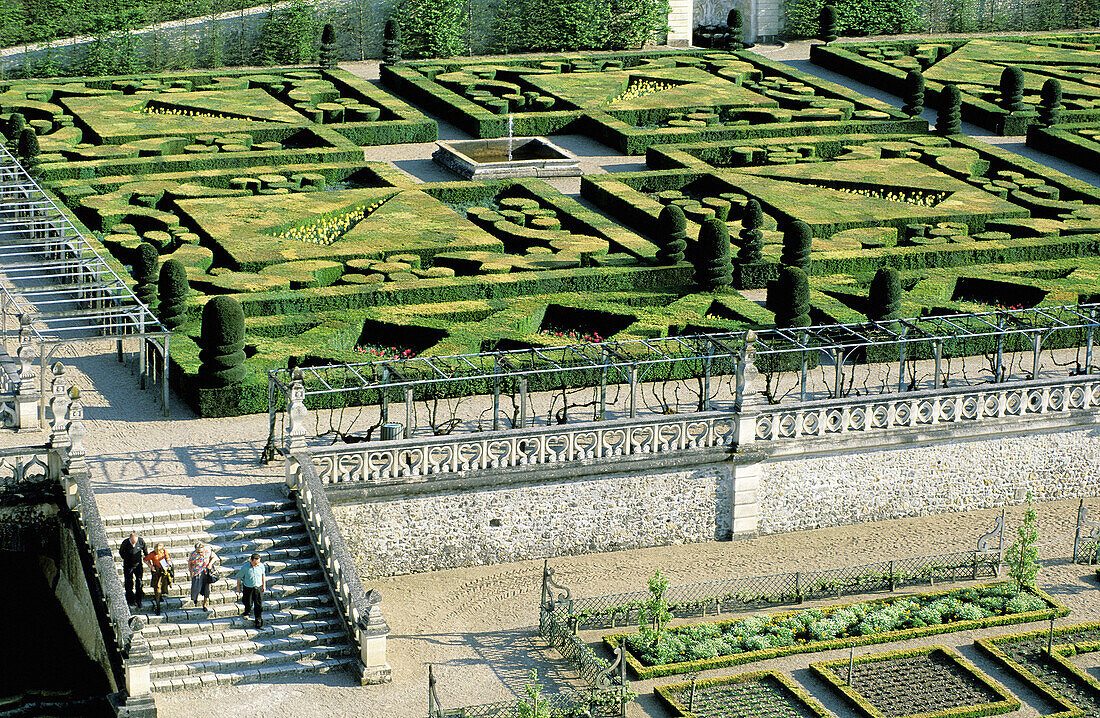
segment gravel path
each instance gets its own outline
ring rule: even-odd
[[[425,715],[427,666],[434,665],[440,678],[439,693],[446,707],[514,699],[522,693],[528,672],[536,667],[549,692],[577,685],[575,673],[535,635],[542,562],[524,562],[383,579],[371,584],[384,595],[384,610],[391,627],[389,650],[393,683],[359,689],[343,673],[156,696],[160,716],[170,718],[208,713],[220,716],[421,716]],[[261,467],[255,464],[267,434],[267,416],[201,420],[173,396],[170,419],[162,418],[151,391],[140,391],[127,368],[113,360],[113,344],[103,343],[90,349],[64,350],[58,358],[73,366],[71,378],[84,389],[88,452],[101,512],[105,515],[277,498],[282,480],[282,466]],[[722,578],[855,565],[879,560],[973,548],[978,536],[990,528],[996,511],[978,511],[809,531],[733,542],[698,544],[554,559],[558,579],[578,597],[639,590],[657,567],[678,584]],[[1074,609],[1064,623],[1100,618],[1090,569],[1068,564],[1076,502],[1058,502],[1039,506],[1044,563],[1039,584]],[[952,644],[1026,702],[1020,716],[1040,715],[1041,702],[974,652],[971,632],[861,649],[869,653],[921,643]],[[787,671],[838,716],[851,714],[808,675],[807,663],[843,655],[827,651],[712,672],[716,675],[773,667]],[[424,182],[446,179],[429,160],[433,145],[400,145],[365,149],[366,159],[385,160]],[[618,156],[583,136],[558,136],[554,141],[581,156],[587,172],[644,169],[643,158]],[[896,99],[808,65],[808,42],[757,49],[806,71],[899,104]],[[634,684],[641,697],[630,709],[631,716],[664,715],[651,694],[652,682]],[[0,445],[23,445],[44,440],[41,434],[0,435]],[[343,65],[362,77],[377,79],[377,62]],[[1018,143],[991,137],[971,127],[981,137],[1018,152]],[[1083,170],[1039,156],[1049,164],[1078,177]],[[460,138],[463,133],[441,121],[441,138]],[[557,185],[564,192],[575,193],[577,180],[568,178]],[[1019,524],[1020,509],[1010,508],[1008,527]],[[585,639],[596,644],[601,632],[585,632]],[[1093,173],[1088,180],[1100,186],[1100,177]]]

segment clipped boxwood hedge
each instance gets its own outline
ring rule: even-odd
[[[1048,604],[1049,608],[1024,613],[993,616],[975,620],[958,621],[947,624],[933,625],[859,636],[855,636],[808,642],[800,645],[779,646],[729,655],[655,666],[646,666],[628,649],[624,651],[626,662],[639,680],[737,665],[795,654],[847,648],[855,646],[883,643],[954,632],[1037,621],[1068,615],[1070,610],[1039,589],[1032,589],[1032,593]],[[633,634],[619,633],[604,636],[604,642],[611,650],[624,644],[626,638]],[[880,599],[875,601],[859,602],[830,606],[823,609],[832,611],[861,603],[883,603]],[[920,595],[928,597],[947,597],[961,589]],[[713,622],[720,626],[734,624],[742,618]],[[789,612],[773,616],[774,620],[789,617],[801,612]],[[904,598],[900,596],[887,601]]]
[[[828,718],[832,715],[813,697],[783,673],[775,670],[767,670],[739,674],[732,676],[715,677],[689,682],[656,686],[654,692],[658,698],[673,714],[674,718],[694,718],[694,714],[676,698],[676,694],[686,690],[704,690],[710,687],[764,681],[779,684],[779,691],[787,701],[796,705],[814,718]]]

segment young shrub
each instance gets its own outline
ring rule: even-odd
[[[763,235],[761,229],[764,225],[764,217],[759,202],[755,199],[751,199],[746,202],[742,219],[742,229],[739,234],[740,245],[737,257],[738,264],[747,264],[756,263],[762,261]]]
[[[642,634],[647,637],[651,635],[658,647],[665,633],[667,624],[672,618],[665,595],[669,585],[669,580],[657,569],[652,577],[648,580],[647,585],[650,594],[639,610],[639,629]]]
[[[1061,83],[1056,78],[1049,78],[1043,85],[1040,92],[1040,102],[1038,106],[1038,119],[1040,124],[1044,126],[1052,126],[1058,124],[1061,119],[1063,93]]]
[[[198,372],[200,384],[209,387],[222,387],[242,382],[248,370],[244,363],[246,357],[244,349],[245,343],[244,315],[240,305],[235,299],[226,295],[218,295],[209,301],[203,309],[199,346],[200,366]]]
[[[1016,65],[1005,67],[1000,78],[1000,89],[1003,109],[1011,113],[1025,110],[1026,106],[1023,100],[1024,76],[1023,71]]]
[[[945,85],[941,93],[936,125],[936,132],[941,135],[952,135],[961,133],[961,93],[957,86],[949,83]]]
[[[159,256],[157,248],[147,242],[142,242],[137,248],[133,255],[134,259],[132,270],[132,275],[136,282],[134,292],[138,299],[152,310],[155,306],[157,295],[158,268]]]
[[[158,282],[158,293],[159,301],[157,316],[167,329],[173,330],[183,324],[186,319],[186,298],[190,291],[185,267],[177,259],[167,259],[162,265]]]
[[[768,287],[767,306],[774,312],[776,328],[792,328],[810,326],[809,284],[806,274],[799,268],[786,265],[780,269],[779,278]]]
[[[322,69],[329,69],[337,66],[337,50],[336,46],[337,40],[335,28],[331,23],[325,23],[322,29],[319,54],[319,64]]]
[[[1032,506],[1032,496],[1029,491],[1026,497],[1026,509],[1023,523],[1017,530],[1017,538],[1009,548],[1005,556],[1005,562],[1008,567],[1008,575],[1015,581],[1018,588],[1033,587],[1039,570],[1037,546],[1038,539],[1037,522],[1037,515]]]
[[[904,86],[904,101],[903,112],[911,117],[915,117],[921,114],[924,108],[925,81],[921,72],[914,70],[910,70],[906,76]]]
[[[389,18],[384,27],[383,56],[382,60],[383,64],[391,65],[399,62],[402,58],[402,32],[400,24],[393,18]]]
[[[903,291],[898,271],[892,267],[882,267],[876,273],[869,288],[867,310],[867,318],[873,321],[885,321],[894,320],[900,318],[901,300]]]
[[[659,214],[657,221],[657,227],[656,242],[658,246],[657,259],[660,264],[669,265],[678,263],[684,260],[687,236],[686,229],[686,219],[681,207],[677,205],[666,205]]]
[[[18,141],[23,131],[26,127],[25,118],[23,114],[18,112],[13,112],[7,121],[4,128],[4,135],[10,143],[14,143]]]
[[[812,241],[810,226],[801,220],[794,220],[788,227],[783,236],[783,247],[780,261],[784,265],[797,267],[808,274],[809,270]]]
[[[834,6],[827,4],[821,8],[819,15],[819,27],[818,38],[827,44],[837,39],[837,13]]]
[[[725,222],[712,217],[705,219],[701,227],[698,243],[698,251],[695,260],[695,281],[705,291],[719,291],[729,286],[732,281],[732,270],[730,238]]]

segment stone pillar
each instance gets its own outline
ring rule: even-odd
[[[68,389],[68,382],[64,375],[66,370],[62,362],[55,362],[51,368],[52,377],[50,386],[51,390],[48,407],[50,411],[48,416],[50,431],[49,445],[53,448],[68,447],[68,437],[65,431],[66,414],[69,402]]]
[[[151,672],[152,654],[144,638],[139,632],[135,632],[132,637],[129,651],[124,660],[124,668],[127,691],[129,695],[126,707],[135,708],[133,701],[147,696],[151,702]]]
[[[83,408],[80,400],[80,389],[73,385],[68,391],[70,400],[66,414],[66,432],[69,445],[69,463],[67,469],[67,473],[87,472],[86,454],[83,444],[83,440],[86,434],[86,430],[83,421]]]
[[[671,46],[685,47],[691,44],[693,27],[693,0],[669,0],[669,12],[667,20],[669,29],[665,43]]]
[[[306,444],[305,437],[307,432],[306,425],[308,418],[308,410],[304,403],[305,394],[304,383],[304,376],[300,369],[296,368],[292,373],[288,396],[287,417],[287,434],[285,442],[286,455],[285,468],[285,490],[290,491],[297,491],[299,484],[299,475],[301,470],[292,454],[296,451],[305,448]]]
[[[762,464],[759,458],[738,456],[730,469],[732,514],[731,523],[733,538],[757,536],[760,514],[759,491],[762,472]]]
[[[40,428],[39,411],[40,390],[36,380],[37,376],[34,367],[34,361],[36,357],[35,348],[27,341],[23,341],[26,335],[21,331],[20,345],[16,353],[19,365],[19,382],[16,399],[16,428],[19,430],[36,429]]]
[[[384,618],[380,609],[381,596],[378,591],[373,589],[367,592],[367,597],[370,608],[366,624],[360,626],[361,642],[361,660],[364,667],[362,684],[377,684],[391,682],[392,670],[387,661],[387,639],[390,629]]]

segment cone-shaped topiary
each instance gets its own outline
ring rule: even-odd
[[[686,219],[681,207],[677,205],[665,205],[657,218],[657,225],[656,242],[658,246],[657,259],[660,264],[674,264],[683,261],[687,244]]]
[[[744,17],[742,11],[738,8],[734,7],[727,14],[726,24],[730,35],[730,49],[737,49],[742,46],[744,39]]]
[[[230,296],[218,295],[211,299],[203,309],[199,344],[200,348],[199,357],[201,363],[198,372],[199,380],[204,386],[217,387],[239,383],[246,376],[247,368],[244,363],[246,357],[244,349],[245,341],[244,315],[239,303]]]
[[[1002,107],[1009,112],[1016,112],[1025,110],[1027,105],[1023,102],[1024,72],[1018,67],[1013,65],[1005,68],[1002,72],[1000,79],[1000,86]]]
[[[742,229],[739,234],[740,242],[737,257],[738,264],[748,264],[762,261],[763,237],[761,229],[764,224],[763,212],[757,199],[751,199],[746,202],[742,218]]]
[[[903,112],[909,116],[914,117],[920,115],[924,108],[925,81],[923,76],[919,71],[911,70],[906,75],[904,85],[904,101]]]
[[[184,266],[177,259],[166,259],[161,268],[158,283],[158,293],[159,303],[157,313],[159,319],[166,328],[174,330],[186,321],[186,299],[189,292],[189,284]]]
[[[775,323],[777,328],[804,327],[810,325],[809,285],[807,275],[797,267],[785,266],[780,269],[779,278],[769,285],[766,301],[767,305],[775,314]]]
[[[25,127],[18,136],[18,141],[17,152],[22,162],[26,166],[37,164],[40,153],[40,146],[37,136],[32,128]]]
[[[873,321],[881,321],[898,319],[900,315],[902,293],[903,291],[898,271],[892,267],[883,267],[876,272],[869,288],[867,308],[867,318]]]
[[[26,128],[25,118],[23,114],[18,112],[13,112],[10,116],[5,125],[4,134],[8,141],[12,143],[18,142],[23,130]]]
[[[781,263],[788,266],[795,266],[808,273],[810,262],[812,239],[811,231],[809,225],[802,221],[796,220],[789,225],[783,236],[783,247],[781,257]]]
[[[383,52],[383,64],[394,64],[400,61],[402,56],[402,32],[400,24],[395,19],[391,18],[386,22],[384,29]]]
[[[711,216],[703,221],[700,232],[695,267],[695,282],[705,291],[720,291],[732,283],[732,270],[730,238],[725,222]]]
[[[1040,124],[1044,126],[1051,126],[1059,123],[1061,119],[1063,93],[1061,84],[1056,78],[1050,78],[1043,84],[1040,94],[1040,102],[1038,106],[1038,119]]]
[[[821,9],[819,16],[819,29],[818,38],[827,44],[837,39],[837,14],[836,10],[832,5],[826,4]]]
[[[944,86],[940,94],[940,104],[937,115],[936,132],[942,135],[952,135],[961,133],[961,93],[957,86],[949,83]]]
[[[328,69],[336,66],[337,62],[336,53],[336,44],[337,40],[334,26],[330,23],[326,23],[323,27],[321,37],[319,56],[319,63],[321,68]]]
[[[157,299],[158,262],[159,256],[157,249],[151,243],[144,242],[139,245],[134,253],[134,258],[132,274],[137,283],[134,292],[139,300],[152,309]]]

